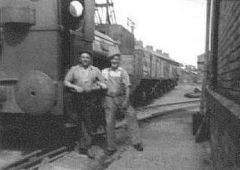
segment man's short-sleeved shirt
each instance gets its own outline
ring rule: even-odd
[[[86,69],[84,68],[80,65],[76,65],[76,66],[71,67],[67,74],[66,73],[65,81],[67,81],[71,82],[76,85],[84,88],[86,87],[90,87],[96,83],[97,81],[104,82],[104,79],[102,75],[100,70],[96,67],[92,66],[90,66],[87,68]]]
[[[105,79],[108,80],[109,76],[119,78],[121,78],[122,82],[126,87],[131,86],[131,84],[129,76],[126,70],[120,67],[119,67],[115,70],[110,69],[112,68],[107,68],[103,70],[102,69],[102,74]]]

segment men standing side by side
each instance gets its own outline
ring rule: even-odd
[[[93,131],[93,127],[94,125],[91,119],[91,115],[93,115],[96,110],[96,100],[98,97],[96,91],[107,88],[103,77],[99,69],[91,65],[92,56],[90,52],[85,52],[81,53],[79,57],[79,61],[78,65],[71,67],[65,77],[64,84],[72,92],[72,98],[73,97],[71,105],[72,105],[75,116],[74,120],[77,125],[78,131],[78,138],[80,146],[79,151],[83,153],[87,154],[90,147],[92,143]]]
[[[109,57],[111,63],[111,67],[103,70],[102,73],[105,79],[107,86],[107,93],[105,99],[104,105],[106,121],[106,127],[107,145],[106,154],[109,155],[113,154],[116,150],[115,137],[115,131],[116,113],[119,111],[124,112],[127,123],[128,129],[130,132],[132,143],[134,148],[139,151],[143,150],[142,144],[140,136],[139,128],[136,116],[136,113],[134,109],[130,104],[129,100],[130,94],[130,88],[131,84],[130,82],[128,73],[123,68],[119,67],[120,63],[120,53],[114,51]]]

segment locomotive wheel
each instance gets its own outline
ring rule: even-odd
[[[6,89],[3,85],[2,87],[0,82],[0,102],[6,101],[7,98]],[[3,79],[7,78],[7,76],[4,72],[0,71],[0,81]]]
[[[147,94],[145,90],[144,89],[141,93],[141,100],[143,104],[146,104],[147,100]]]
[[[145,90],[144,89],[140,89],[136,94],[136,97],[135,97],[137,105],[145,105],[147,100],[147,95]]]
[[[16,100],[20,108],[26,113],[33,115],[40,115],[49,112],[56,103],[57,97],[56,89],[54,81],[47,75],[39,71],[31,71],[23,77],[17,85],[16,98]]]
[[[157,98],[161,97],[162,93],[161,87],[159,85],[157,88]]]

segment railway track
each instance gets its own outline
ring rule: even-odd
[[[33,170],[38,169],[43,166],[51,163],[55,161],[60,158],[64,157],[65,156],[71,152],[68,147],[65,146],[60,148],[52,150],[46,151],[37,150],[27,155],[13,163],[12,163],[1,169],[2,170]],[[164,114],[164,115],[169,113],[170,112],[174,112],[178,110],[178,109],[182,109],[191,107],[195,108],[199,106],[200,102],[200,100],[189,100],[191,101],[187,101],[171,103],[155,105],[148,106],[140,108],[137,109],[138,120],[143,120]],[[123,122],[119,122],[116,126],[116,128],[119,128],[125,125],[126,121],[121,121]]]
[[[195,109],[199,107],[200,105],[200,101],[199,99],[195,100],[197,99],[193,100],[179,102],[169,103],[156,105],[152,105],[140,108],[136,110],[137,112],[137,116],[138,120],[142,120],[150,118],[161,115],[169,114],[172,112],[174,112],[186,109]]]
[[[137,109],[137,111],[141,111],[149,109],[156,109],[164,107],[172,106],[176,106],[177,104],[177,106],[189,104],[199,103],[200,101],[200,99],[195,99],[197,100],[192,100],[179,102],[169,103],[163,104],[153,105],[147,106]]]
[[[194,109],[199,107],[200,105],[200,100],[198,99],[194,99],[196,100],[192,100],[180,102],[166,103],[167,104],[152,105],[139,108],[136,109],[137,114],[137,118],[139,121],[155,117],[161,115],[165,115],[174,112],[186,109]],[[126,121],[124,120],[120,122],[117,122],[116,127],[116,128],[120,128],[126,125]]]
[[[65,146],[60,148],[59,148],[48,151],[45,151],[37,150],[27,155],[26,155],[22,158],[2,168],[1,170],[32,170],[39,169],[40,167],[55,161],[56,160],[68,154],[69,153],[69,149]]]

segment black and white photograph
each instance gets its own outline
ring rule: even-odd
[[[240,0],[76,0],[0,0],[0,170],[235,170],[240,169]]]

